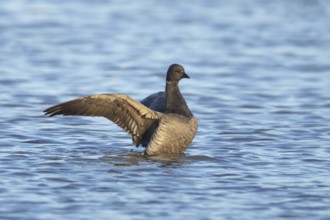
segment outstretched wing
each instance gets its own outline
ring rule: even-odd
[[[100,94],[98,95],[92,95],[76,99],[53,106],[44,110],[45,114],[51,117],[57,115],[69,115],[92,116],[102,116],[112,121],[129,133],[132,136],[133,144],[138,145],[143,135],[148,129],[154,121],[160,119],[162,113],[157,112],[150,109],[126,95],[118,94]]]

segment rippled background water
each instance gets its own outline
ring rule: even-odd
[[[184,219],[330,219],[330,213],[330,36],[330,4],[328,0],[226,1],[164,1],[50,0],[2,0],[0,7],[0,107],[0,218],[6,219]],[[164,74],[171,63],[181,63],[192,78],[179,83],[188,103],[199,120],[199,131],[193,143],[182,158],[170,161],[141,158],[138,153],[143,150],[132,147],[129,136],[116,126],[101,118],[67,117],[48,118],[42,115],[42,110],[57,103],[81,96],[97,93],[125,93],[139,100],[164,88]]]

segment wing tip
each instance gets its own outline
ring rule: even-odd
[[[54,106],[48,108],[44,110],[43,111],[44,115],[50,117],[52,117],[56,115],[61,114],[61,112],[59,108],[58,110],[58,105]]]

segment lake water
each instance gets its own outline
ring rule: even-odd
[[[267,1],[257,0],[159,1],[55,0],[1,0],[0,12],[0,218],[20,220],[87,219],[249,219],[330,219],[330,1],[289,0]],[[171,63],[182,64],[192,79],[180,81],[181,89],[191,109],[199,120],[199,132],[183,158],[164,160],[140,157],[141,148],[133,148],[129,135],[106,119],[82,117],[45,117],[41,111],[57,103],[86,95],[101,93],[125,93],[138,100],[150,94],[164,89],[166,70]]]

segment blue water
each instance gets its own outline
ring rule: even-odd
[[[330,1],[287,0],[269,1],[255,0],[163,1],[51,0],[2,0],[0,6],[0,213],[1,219],[39,220],[68,219],[248,219],[330,219]],[[101,93],[125,93],[138,100],[152,93],[163,90],[165,73],[171,63],[180,63],[192,79],[180,81],[181,90],[199,122],[199,132],[184,157],[173,160],[160,160],[143,158],[138,154],[144,149],[132,147],[129,135],[106,119],[82,117],[44,117],[41,111],[55,104],[85,95]]]

